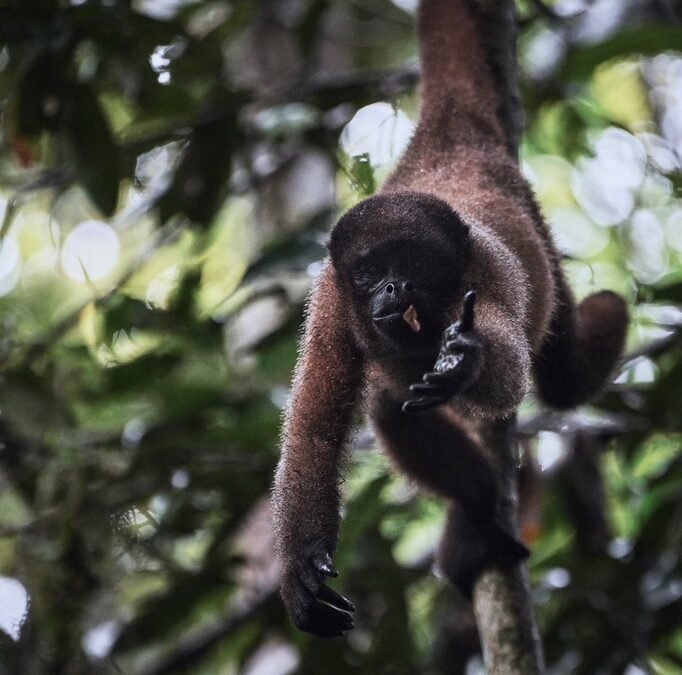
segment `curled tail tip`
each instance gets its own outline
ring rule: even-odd
[[[600,290],[586,297],[580,304],[581,312],[605,313],[609,317],[614,316],[626,321],[629,313],[626,301],[618,294],[610,290]]]
[[[536,363],[536,376],[539,397],[546,405],[559,410],[569,410],[586,403],[598,396],[616,369],[622,357],[626,341],[629,319],[628,307],[624,299],[613,291],[601,290],[585,298],[570,315],[559,316],[558,331],[549,336],[542,348]]]

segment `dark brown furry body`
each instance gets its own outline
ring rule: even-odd
[[[590,296],[576,309],[559,265],[559,259],[531,192],[509,150],[496,112],[498,103],[476,20],[468,0],[422,0],[419,31],[423,69],[421,118],[407,151],[379,194],[349,211],[334,228],[330,248],[332,259],[314,290],[283,436],[283,453],[276,477],[274,499],[278,551],[283,565],[282,594],[288,610],[299,628],[330,637],[352,627],[350,603],[324,585],[324,577],[335,575],[331,562],[339,531],[339,470],[354,408],[364,393],[381,444],[406,474],[450,501],[449,518],[441,550],[441,565],[450,579],[467,594],[481,569],[492,562],[513,562],[525,556],[525,548],[497,525],[497,475],[494,457],[489,456],[475,431],[479,422],[513,416],[534,374],[540,398],[550,405],[566,409],[590,399],[604,383],[622,351],[627,321],[624,301],[608,291]],[[368,259],[393,261],[394,249],[407,257],[408,276],[398,277],[425,290],[414,302],[425,322],[419,335],[388,336],[377,329],[371,303],[394,301],[376,298],[377,290],[364,291],[358,265]],[[442,331],[462,315],[464,294],[471,289],[477,293],[474,326],[465,334],[455,326],[455,354],[463,355],[447,405],[432,406],[417,415],[403,412],[403,403],[412,397],[408,387],[435,367]],[[442,289],[439,255],[449,263],[449,288]],[[426,259],[426,271],[415,271],[420,258]],[[395,278],[393,263],[386,263],[387,275]],[[385,276],[370,288],[385,289]]]

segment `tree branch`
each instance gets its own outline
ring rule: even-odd
[[[544,672],[544,666],[541,642],[531,598],[527,567],[525,563],[509,568],[491,567],[482,573],[474,586],[473,605],[487,672],[491,675],[539,675]],[[515,430],[516,418],[512,418],[484,426],[480,431],[485,443],[498,459],[501,477],[501,500],[500,519],[503,526],[518,534],[517,440]]]

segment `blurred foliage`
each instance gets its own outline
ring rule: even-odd
[[[278,601],[266,499],[278,453],[278,426],[295,358],[303,301],[324,252],[325,234],[337,209],[372,193],[386,169],[375,157],[377,138],[350,158],[339,147],[340,132],[362,105],[384,100],[413,117],[416,108],[413,21],[407,2],[332,0],[212,0],[14,0],[0,5],[0,325],[0,674],[116,673],[445,673],[478,672],[476,633],[470,610],[429,568],[443,514],[438,503],[417,495],[389,469],[364,431],[359,434],[345,490],[349,501],[337,560],[341,586],[358,605],[357,628],[343,640],[323,642],[295,632]],[[520,3],[522,86],[528,121],[522,162],[540,198],[579,297],[602,285],[623,292],[632,306],[631,357],[599,406],[558,421],[529,403],[524,408],[525,535],[533,545],[531,572],[547,658],[553,673],[682,673],[682,459],[682,223],[680,165],[682,58],[666,51],[682,47],[679,9],[671,1],[588,2]],[[383,143],[401,144],[383,125]]]

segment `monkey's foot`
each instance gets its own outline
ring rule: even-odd
[[[420,412],[446,403],[455,396],[463,391],[478,378],[481,368],[481,341],[474,329],[474,307],[476,296],[475,291],[469,291],[464,298],[464,307],[461,319],[447,328],[444,332],[439,355],[432,371],[423,375],[423,382],[412,384],[409,390],[418,396],[407,401],[402,406],[403,412]]]
[[[471,599],[475,582],[482,572],[490,566],[509,567],[528,558],[530,552],[521,542],[496,523],[483,527],[475,524],[459,510],[449,514],[445,535],[438,550],[437,561],[442,571],[466,598]]]
[[[335,577],[339,575],[332,565],[331,557],[326,551],[293,561],[287,565],[282,576],[281,594],[288,612],[297,628],[306,632],[322,637],[341,637],[344,632],[353,628],[353,619],[350,612],[356,611],[354,605],[344,597],[324,584],[325,577]]]

